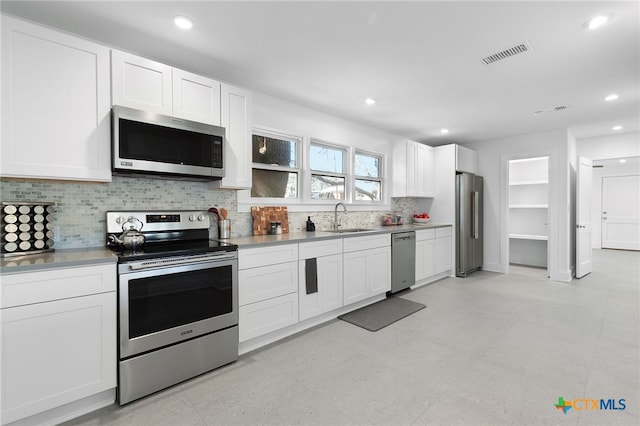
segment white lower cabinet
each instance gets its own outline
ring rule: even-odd
[[[342,239],[332,239],[323,241],[300,244],[300,260],[298,264],[299,278],[299,317],[300,321],[325,313],[343,306],[343,272]],[[308,273],[307,266],[308,262],[316,262],[316,274]],[[315,281],[315,286],[307,280]]]
[[[381,234],[372,236],[362,237],[345,238],[343,259],[344,267],[343,300],[345,306],[391,290],[391,257],[390,234]]]
[[[452,244],[451,235],[440,236],[436,235],[436,239],[434,240],[435,256],[435,274],[443,273],[452,269]],[[446,228],[450,230],[452,228]]]
[[[238,282],[239,288],[239,341],[244,342],[298,322],[298,244],[282,244],[282,245],[244,249],[240,249],[238,254],[239,262]]]
[[[431,276],[435,275],[435,232],[432,228],[428,230],[420,230],[416,231],[416,266],[415,279],[417,283],[428,278]]]
[[[100,266],[50,270],[7,275],[2,276],[3,307],[1,311],[2,343],[1,375],[2,381],[2,425],[22,420],[35,423],[50,423],[71,418],[99,408],[95,406],[83,407],[76,402],[116,388],[117,347],[116,314],[116,268],[115,264]],[[66,287],[63,297],[55,299],[51,288],[66,282],[75,283]],[[75,404],[73,413],[64,413],[59,407]],[[41,293],[46,293],[50,300],[42,301]],[[47,419],[47,412],[54,413],[51,419]],[[76,294],[69,290],[74,287],[78,290]],[[44,291],[33,294],[39,289]]]
[[[450,225],[445,227],[435,228],[420,230],[416,230],[416,283],[425,282],[452,269],[452,229]]]

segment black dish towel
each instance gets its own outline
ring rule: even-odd
[[[318,293],[317,274],[317,263],[316,258],[305,259],[306,290],[306,294]]]

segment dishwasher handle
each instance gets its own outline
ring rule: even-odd
[[[411,240],[415,240],[415,232],[404,232],[406,233],[402,233],[392,234],[392,242],[396,241]]]

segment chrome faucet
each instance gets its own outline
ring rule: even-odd
[[[341,206],[343,207],[343,211],[346,213],[347,210],[345,205],[341,202],[339,202],[335,205],[334,212],[334,218],[333,229],[337,231],[340,225],[338,221],[338,216],[337,218],[338,211],[338,207]]]

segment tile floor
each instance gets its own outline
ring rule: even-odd
[[[374,334],[338,319],[242,357],[237,362],[121,408],[112,406],[71,421],[68,425],[364,425],[514,425],[573,425],[640,424],[639,346],[640,332],[640,252],[594,250],[594,273],[571,283],[550,282],[538,274],[478,272],[465,279],[448,278],[406,293],[402,297],[427,304],[426,308]],[[626,399],[625,411],[559,411],[553,407],[561,395],[565,399]]]

